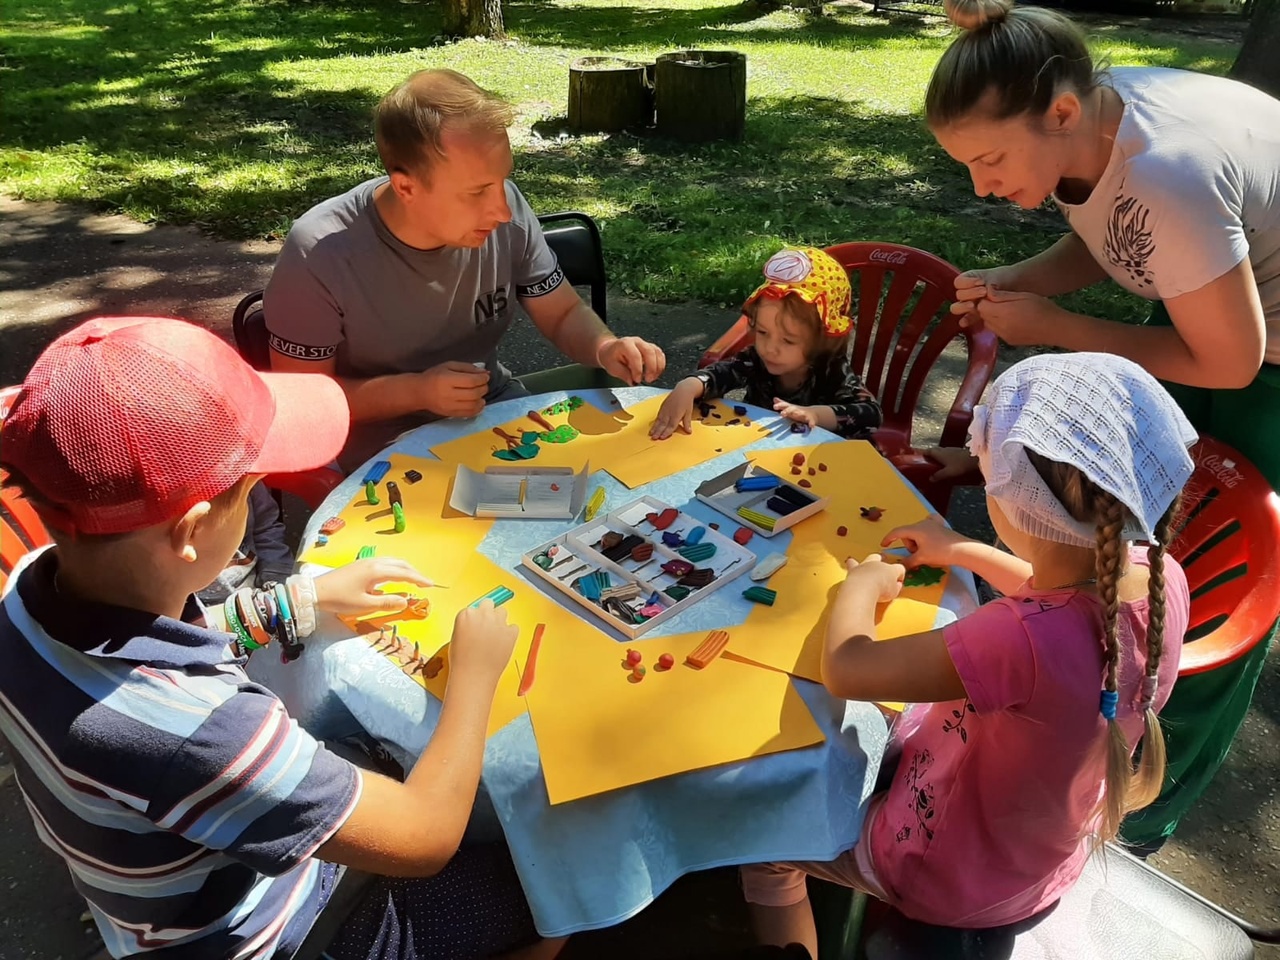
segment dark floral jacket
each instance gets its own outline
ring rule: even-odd
[[[703,398],[709,400],[721,398],[731,390],[745,387],[744,400],[748,403],[772,410],[775,397],[800,406],[824,405],[833,408],[837,421],[834,432],[847,439],[870,439],[872,430],[880,426],[883,418],[879,402],[865,387],[861,378],[851,371],[847,357],[842,353],[833,354],[828,362],[811,368],[809,375],[797,390],[788,393],[780,390],[776,378],[769,373],[754,347],[749,347],[733,357],[711,365],[698,372],[705,384]]]

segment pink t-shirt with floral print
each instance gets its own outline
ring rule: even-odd
[[[1102,606],[1094,594],[1075,591],[1046,592],[1027,588],[945,628],[946,645],[968,695],[967,700],[914,706],[898,720],[893,747],[902,750],[894,778],[867,831],[876,874],[893,904],[910,917],[940,925],[984,928],[1024,920],[1057,900],[1076,881],[1092,848],[1087,834],[1105,774],[1105,723],[1098,708],[1103,675]],[[1118,719],[1131,746],[1144,731],[1138,703],[1146,661],[1147,600],[1121,604],[1119,634],[1122,652]],[[1174,682],[1189,614],[1189,596],[1185,576],[1176,562],[1167,557],[1165,638],[1156,705],[1162,708]],[[1146,565],[1146,551],[1134,549],[1130,562]]]

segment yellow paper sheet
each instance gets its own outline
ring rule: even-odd
[[[620,433],[630,423],[631,417],[620,408],[607,414],[589,402],[569,413],[542,416],[555,427],[567,424],[579,431],[579,436],[566,443],[538,442],[539,454],[531,460],[518,462],[540,467],[570,467],[577,471],[589,462],[600,466],[607,458],[607,450]],[[507,449],[507,443],[490,429],[482,429],[432,447],[432,452],[442,460],[451,464],[462,464],[480,472],[493,465],[509,466],[513,464],[494,457],[493,452]],[[518,417],[499,427],[507,434],[518,437],[524,432],[543,431],[529,417]],[[537,400],[529,399],[529,410],[537,410]]]
[[[449,590],[428,591],[434,607],[428,621],[408,622],[399,625],[399,635],[417,643],[423,658],[439,653],[444,662],[442,671],[431,680],[415,674],[414,679],[439,698],[444,699],[450,670],[450,640],[456,614],[498,585],[508,586],[515,596],[501,607],[510,623],[516,624],[520,630],[511,662],[500,677],[490,715],[488,730],[490,736],[527,710],[524,699],[518,696],[518,687],[536,623],[546,623],[546,636],[575,636],[590,629],[578,616],[549,599],[516,571],[503,569],[484,556],[476,555]],[[546,649],[547,638],[541,648]]]
[[[376,556],[401,558],[413,564],[426,575],[450,585],[458,559],[472,557],[492,525],[493,520],[474,518],[453,510],[447,503],[456,470],[455,465],[438,461],[393,454],[387,458],[393,466],[378,486],[379,506],[368,505],[362,488],[338,515],[345,521],[345,526],[330,536],[328,544],[320,548],[312,541],[301,554],[300,560],[332,567],[342,566],[354,560],[360,548],[365,545],[376,547]],[[386,492],[385,480],[395,480],[401,491],[406,518],[406,531],[396,534]],[[403,478],[408,469],[415,469],[424,477],[412,485]]]
[[[632,418],[611,441],[608,448],[608,459],[596,462],[627,487],[634,488],[676,474],[721,455],[739,449],[766,436],[770,430],[746,417],[736,417],[730,404],[719,401],[712,403],[712,413],[706,418],[693,420],[691,433],[678,432],[666,440],[653,441],[648,434],[666,394],[652,397],[627,409]]]
[[[803,477],[810,482],[812,492],[831,499],[827,509],[793,527],[787,565],[772,576],[766,586],[777,591],[775,606],[755,605],[744,624],[730,630],[732,655],[820,682],[820,664],[828,613],[835,590],[845,577],[844,561],[851,556],[857,559],[881,550],[880,541],[892,528],[924,519],[930,512],[896,471],[865,441],[838,441],[807,448],[784,448],[762,452],[751,457],[760,467],[790,480],[799,480],[790,473],[792,458],[797,451],[806,454]],[[884,639],[932,630],[946,583],[946,579],[929,587],[906,587],[898,599],[879,608],[877,636]],[[859,515],[860,506],[879,506],[885,514],[875,523]],[[847,527],[846,537],[836,534],[839,526]],[[808,475],[810,465],[818,472]]]
[[[684,665],[684,657],[702,642],[704,634],[691,634],[620,644],[581,624],[571,633],[549,626],[541,645],[536,680],[526,697],[551,804],[557,804],[676,774],[820,743],[824,737],[787,675],[719,657],[701,672]],[[647,673],[642,681],[633,684],[622,661],[628,648],[640,650]],[[655,670],[659,655],[670,652],[677,662],[669,672]]]

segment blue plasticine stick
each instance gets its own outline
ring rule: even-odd
[[[365,484],[372,482],[376,484],[382,480],[389,471],[391,467],[391,463],[386,460],[379,460],[373,464],[361,482]]]
[[[778,477],[768,474],[740,478],[735,483],[735,490],[742,491],[768,490],[778,487],[781,483]]]
[[[699,526],[692,529],[685,538],[685,543],[689,545],[696,545],[702,541],[707,531],[705,527]]]

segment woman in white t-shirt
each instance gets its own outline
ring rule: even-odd
[[[1048,250],[1016,264],[965,272],[957,280],[955,310],[967,324],[981,322],[1008,343],[1114,353],[1133,360],[1164,381],[1198,430],[1236,447],[1280,489],[1280,101],[1239,82],[1180,70],[1145,68],[1097,70],[1078,27],[1060,13],[1033,7],[1013,7],[1011,0],[947,0],[948,14],[964,31],[941,56],[926,93],[926,120],[942,148],[968,168],[978,196],[996,195],[1031,210],[1052,197],[1072,229]],[[1126,823],[1123,835],[1133,845],[1151,850],[1167,837],[1219,767],[1246,712],[1275,629],[1244,658],[1208,673],[1180,679],[1166,710],[1170,780],[1157,803]],[[1107,279],[1157,303],[1146,324],[1128,324],[1075,314],[1048,299]]]

